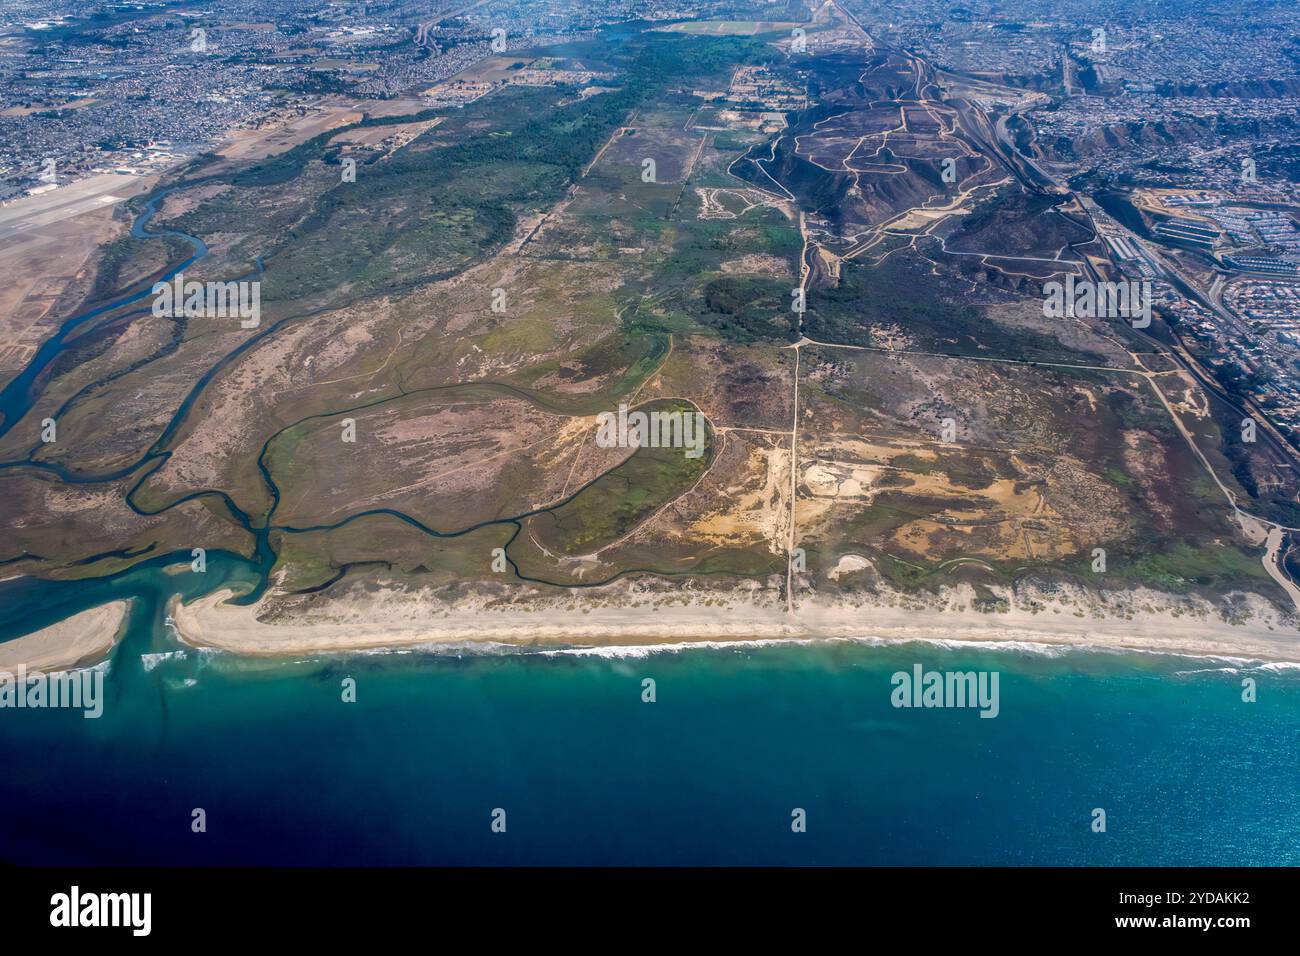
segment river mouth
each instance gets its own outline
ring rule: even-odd
[[[135,501],[136,492],[171,458],[170,444],[208,384],[249,349],[295,317],[291,315],[263,328],[214,364],[195,383],[152,446],[135,461],[107,472],[82,473],[60,464],[33,460],[34,450],[23,459],[0,462],[0,469],[38,469],[68,484],[92,485],[134,477],[124,501],[135,514],[150,517],[189,501],[211,499],[251,536],[250,559],[228,552],[213,552],[209,571],[177,592],[168,593],[162,568],[191,559],[187,551],[149,557],[127,570],[93,579],[0,581],[0,596],[8,612],[0,616],[0,640],[20,636],[99,604],[120,599],[133,600],[132,621],[146,615],[162,628],[162,608],[174,594],[187,601],[238,581],[236,604],[253,604],[265,594],[278,556],[270,540],[272,531],[290,534],[335,529],[371,515],[389,514],[434,538],[460,537],[487,526],[503,525],[515,527],[506,549],[511,572],[517,580],[563,588],[594,588],[634,573],[661,573],[649,568],[626,568],[604,580],[589,582],[553,582],[524,574],[507,552],[529,517],[558,509],[597,483],[603,474],[555,504],[457,529],[437,530],[397,510],[382,508],[352,514],[335,522],[300,529],[273,522],[281,496],[265,457],[278,436],[308,420],[293,423],[267,437],[256,460],[272,502],[265,515],[253,515],[242,509],[228,493],[215,488],[188,493],[150,512]],[[7,433],[30,412],[41,393],[45,374],[72,343],[67,340],[73,333],[102,316],[148,298],[157,282],[167,282],[209,254],[203,239],[174,229],[147,230],[163,199],[182,186],[172,186],[150,195],[132,224],[131,235],[141,240],[177,236],[191,245],[193,255],[155,279],[104,304],[70,317],[43,343],[26,367],[0,391],[0,437]],[[579,415],[588,409],[562,408],[541,394],[506,382],[485,381],[432,387],[421,391],[517,397],[553,411]],[[146,556],[153,546],[139,552],[121,550],[88,556],[75,563],[83,565],[106,559],[134,559]],[[334,577],[309,590],[323,591],[341,579],[350,568],[344,565]],[[369,407],[367,403],[309,417],[326,418]],[[23,554],[5,560],[11,564],[35,557]],[[259,256],[256,273],[265,271]]]
[[[84,579],[46,579],[27,576],[15,577],[0,582],[0,642],[27,634],[88,609],[117,600],[131,600],[128,634],[138,633],[140,625],[150,621],[149,630],[162,633],[165,606],[173,598],[189,601],[223,588],[231,588],[243,594],[256,591],[266,578],[259,563],[231,552],[214,550],[206,554],[206,570],[200,574],[191,570],[191,552],[179,551],[150,558],[116,574]]]

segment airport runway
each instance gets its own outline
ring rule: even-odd
[[[51,224],[123,201],[146,187],[150,177],[113,173],[95,175],[41,194],[20,199],[0,209],[0,240],[8,240],[30,230]]]

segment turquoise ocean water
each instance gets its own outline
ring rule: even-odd
[[[20,580],[0,583],[0,640],[114,596],[136,597],[129,631],[108,668],[104,717],[86,721],[77,712],[0,710],[0,859],[19,863],[596,864],[1300,864],[1300,669],[1150,655],[846,642],[645,652],[558,653],[431,651],[270,662],[179,650],[161,625],[163,600],[177,589],[197,594],[190,575],[164,575],[159,561],[113,579],[74,586]],[[1000,716],[984,720],[972,709],[895,709],[890,675],[919,663],[927,669],[998,671]],[[244,574],[237,560],[212,555],[203,590]],[[1241,701],[1241,680],[1256,678],[1258,702]],[[191,832],[192,809],[206,810],[207,833]],[[806,811],[807,832],[791,832],[792,809]],[[357,681],[357,702],[342,702],[343,678]],[[1107,832],[1091,830],[1093,808],[1106,809]],[[656,702],[641,701],[645,677],[656,680]],[[491,832],[495,808],[506,813],[506,833]]]

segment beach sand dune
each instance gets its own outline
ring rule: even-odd
[[[243,607],[225,603],[234,593],[226,590],[172,608],[179,634],[185,643],[251,655],[309,654],[368,649],[492,642],[526,647],[566,645],[599,647],[785,639],[870,638],[891,641],[928,640],[1025,643],[1276,661],[1300,662],[1300,631],[1264,614],[1243,623],[1233,623],[1211,613],[1194,614],[1142,601],[1117,613],[1081,612],[1077,606],[1016,608],[996,613],[980,611],[958,597],[938,606],[801,602],[792,616],[778,602],[741,598],[730,601],[646,601],[635,607],[560,605],[527,609],[442,605],[426,596],[400,591],[344,595],[316,610],[276,615],[274,621],[261,620],[266,602]]]

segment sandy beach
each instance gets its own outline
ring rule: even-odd
[[[1049,604],[1036,601],[1001,612],[975,610],[961,589],[953,589],[942,602],[901,599],[895,603],[801,601],[792,616],[771,596],[639,595],[635,605],[594,606],[575,600],[500,608],[468,601],[446,606],[424,593],[398,590],[354,593],[307,610],[278,608],[271,620],[258,620],[270,608],[266,600],[250,607],[225,604],[234,593],[223,590],[185,605],[174,601],[171,609],[181,639],[188,644],[248,655],[294,655],[355,650],[490,642],[529,647],[555,645],[607,647],[760,640],[836,638],[876,638],[889,641],[926,640],[1016,642],[1300,663],[1300,632],[1263,601],[1253,602],[1243,624],[1228,622],[1208,604],[1137,590],[1105,606],[1068,603],[1079,595]]]
[[[130,601],[118,600],[92,608],[30,634],[0,644],[0,672],[13,673],[21,666],[29,671],[54,672],[95,664],[105,658],[123,631]]]

